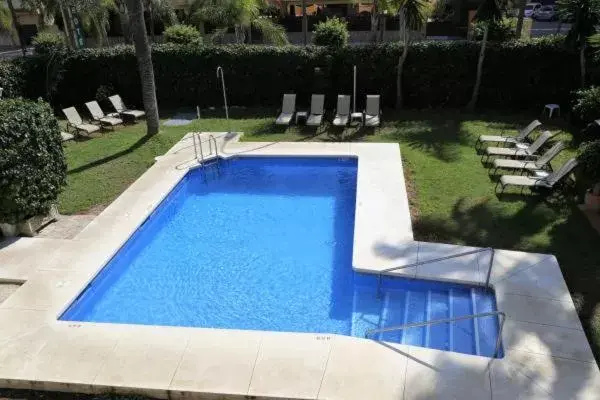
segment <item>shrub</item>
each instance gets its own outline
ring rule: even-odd
[[[577,90],[575,93],[575,98],[572,110],[575,118],[582,122],[587,123],[591,122],[600,117],[600,87],[595,87],[593,86],[589,88]]]
[[[23,95],[24,86],[25,86],[24,70],[20,68],[16,62],[0,62],[0,85],[3,89],[3,98],[17,97]]]
[[[236,45],[210,46],[186,46],[163,44],[153,46],[153,58],[158,100],[162,107],[176,108],[185,105],[215,106],[223,101],[215,72],[217,65],[224,67],[230,104],[241,106],[280,106],[282,92],[296,92],[299,99],[309,99],[311,93],[326,93],[327,108],[335,107],[336,94],[352,92],[352,65],[358,66],[358,86],[362,93],[379,93],[384,107],[394,107],[396,64],[402,48],[397,42],[377,45],[336,48],[324,46],[258,46]],[[564,47],[561,42],[535,40],[491,43],[486,52],[479,103],[482,108],[534,109],[537,113],[551,98],[554,103],[569,104],[573,91],[579,87],[579,64],[577,52]],[[60,73],[49,75],[47,57],[28,57],[16,60],[25,75],[23,93],[31,99],[51,93],[51,104],[57,108],[80,104],[96,97],[98,88],[104,86],[121,95],[129,105],[141,106],[142,100],[135,52],[132,46],[117,46],[108,48],[80,50],[66,53],[56,68]],[[464,107],[470,99],[476,69],[479,43],[465,41],[425,41],[414,43],[405,65],[404,87],[405,103],[408,108]],[[358,96],[357,107],[364,107],[364,96]],[[590,70],[590,83],[599,75]]]
[[[193,26],[180,24],[176,24],[166,28],[163,34],[165,42],[169,43],[180,44],[197,44],[201,43],[202,39],[200,32]]]
[[[578,159],[581,169],[585,176],[590,179],[594,182],[600,182],[600,140],[584,143],[580,146],[579,151]]]
[[[51,204],[55,202],[59,193],[66,182],[66,164],[62,146],[59,126],[50,105],[40,100],[32,101],[19,98],[0,101],[0,168],[0,222],[9,223],[17,223],[33,216],[47,213]]]
[[[32,41],[33,48],[36,55],[44,55],[53,54],[62,51],[66,50],[66,45],[64,40],[64,36],[60,34],[52,32],[43,32],[43,31],[36,34]]]
[[[502,42],[512,40],[516,38],[516,18],[504,18],[498,21],[491,22],[489,26],[488,39],[489,41],[493,41]],[[483,36],[484,28],[484,22],[477,22],[474,26],[474,33],[476,40],[482,40]]]
[[[348,44],[349,35],[346,22],[340,19],[334,17],[323,22],[316,24],[313,35],[313,44],[320,46],[343,47]]]

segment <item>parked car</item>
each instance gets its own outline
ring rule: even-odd
[[[558,16],[557,9],[555,5],[544,5],[532,14],[532,19],[540,21],[553,21],[558,20]]]
[[[533,16],[534,12],[538,11],[542,6],[542,3],[533,2],[531,3],[527,3],[525,7],[524,16],[530,18]]]

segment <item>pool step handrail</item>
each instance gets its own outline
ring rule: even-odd
[[[384,275],[393,276],[395,275],[391,274],[386,274],[390,272],[404,269],[433,263],[455,258],[489,251],[491,254],[486,278],[484,286],[489,288],[489,280],[490,280],[493,263],[494,262],[495,250],[492,248],[487,247],[451,255],[428,260],[420,261],[413,263],[389,268],[379,271],[378,276],[377,295],[380,296],[381,292],[382,279]]]
[[[196,159],[201,166],[203,166],[206,160],[204,153],[201,136],[199,132],[194,132],[192,135],[194,150]],[[218,162],[219,164],[219,158],[218,147],[217,142],[215,137],[211,134],[208,139],[209,147],[209,151],[208,156],[211,156],[213,153],[213,144],[214,146],[214,153],[217,164],[217,168],[219,167]]]
[[[465,320],[481,318],[493,316],[498,316],[500,320],[497,338],[493,358],[497,357],[502,339],[502,334],[506,316],[505,312],[499,311],[494,311],[492,312],[488,312],[455,317],[419,322],[409,323],[397,326],[371,329],[366,331],[364,337],[368,339],[371,336],[377,334],[408,329],[413,328],[438,324],[449,323]]]

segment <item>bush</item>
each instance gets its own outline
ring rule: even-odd
[[[41,100],[30,101],[19,98],[0,101],[0,172],[0,222],[9,223],[18,223],[30,217],[47,213],[51,204],[55,202],[59,193],[66,182],[66,164],[62,146],[59,125],[50,106]]]
[[[577,90],[575,93],[575,98],[572,110],[575,118],[581,122],[587,123],[591,122],[600,117],[600,87],[595,87],[593,86],[589,88]]]
[[[0,62],[0,85],[3,89],[3,93],[2,98],[6,98],[15,97],[23,95],[25,85],[24,70],[15,62]]]
[[[176,108],[186,105],[213,106],[223,103],[215,71],[218,65],[224,67],[230,104],[241,106],[280,106],[282,92],[296,92],[299,99],[309,99],[311,93],[325,93],[328,108],[335,108],[336,94],[352,92],[352,65],[358,66],[358,86],[362,93],[379,93],[384,107],[394,107],[396,64],[402,48],[397,42],[377,45],[334,48],[323,46],[284,46],[280,47],[237,45],[211,46],[187,46],[163,44],[153,46],[153,60],[158,100],[162,107]],[[573,91],[579,87],[579,64],[577,52],[564,47],[561,42],[533,40],[490,44],[487,49],[478,107],[485,108],[522,110],[531,108],[537,113],[551,98],[554,103],[569,104]],[[51,103],[56,109],[84,103],[96,97],[99,88],[103,86],[121,95],[129,105],[142,106],[139,75],[133,46],[116,46],[102,49],[84,49],[66,53],[56,68],[60,73],[49,75],[47,57],[28,57],[16,61],[25,77],[22,93],[31,98],[51,96]],[[408,108],[464,107],[470,99],[476,70],[479,43],[465,41],[414,42],[405,65],[404,87],[405,103]],[[365,98],[361,94],[356,107],[363,107]],[[590,82],[594,82],[594,72],[590,70]]]
[[[340,19],[334,17],[323,22],[321,22],[315,25],[315,29],[313,35],[313,44],[320,46],[343,47],[348,44],[349,35],[346,22]]]
[[[488,36],[488,40],[491,41],[502,42],[512,40],[516,38],[516,18],[504,18],[500,20],[490,23],[489,28]],[[474,33],[476,40],[482,40],[484,31],[484,22],[477,22],[474,26]]]
[[[580,146],[579,151],[578,160],[582,171],[586,178],[590,179],[594,182],[600,182],[600,140],[585,143]]]
[[[200,44],[202,40],[200,32],[194,27],[190,25],[176,24],[166,28],[163,34],[166,43],[183,44]]]
[[[63,51],[67,48],[65,43],[64,36],[60,34],[52,32],[40,32],[35,35],[32,41],[33,48],[36,55],[45,55],[52,54]]]

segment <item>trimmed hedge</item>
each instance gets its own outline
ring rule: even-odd
[[[67,169],[58,122],[50,106],[41,100],[31,101],[19,98],[0,100],[0,222],[15,223],[23,221],[30,217],[47,213],[52,203],[56,201],[58,194],[66,183],[66,173]]]
[[[329,108],[334,105],[336,93],[352,93],[352,65],[358,66],[358,106],[362,107],[365,93],[381,93],[384,106],[394,106],[396,65],[402,46],[395,43],[371,46],[349,46],[339,49],[315,46],[302,47],[294,46],[277,47],[240,45],[218,46],[181,46],[170,44],[154,45],[153,57],[159,106],[166,108],[197,105],[204,107],[222,104],[221,95],[215,72],[218,65],[224,68],[230,104],[242,106],[279,106],[284,92],[298,93],[300,104],[308,101],[310,93],[326,93]],[[555,40],[538,40],[529,42],[513,42],[489,45],[486,55],[479,106],[485,108],[539,109],[547,102],[569,104],[571,91],[578,88],[578,55]],[[28,57],[26,71],[28,87],[27,96],[48,96],[55,107],[78,105],[95,98],[99,88],[119,93],[129,103],[140,106],[142,102],[138,72],[133,46],[119,46],[106,49],[86,49],[71,53],[63,59],[57,85],[50,85],[45,81],[47,74],[46,60],[42,57]],[[418,42],[413,44],[405,65],[404,89],[406,108],[447,107],[464,107],[469,100],[474,82],[479,44],[465,41],[441,41],[437,42]]]
[[[25,85],[25,77],[24,70],[20,67],[20,63],[15,61],[11,62],[7,61],[2,61],[0,64],[0,85],[3,89],[3,98],[9,98],[24,95]]]

